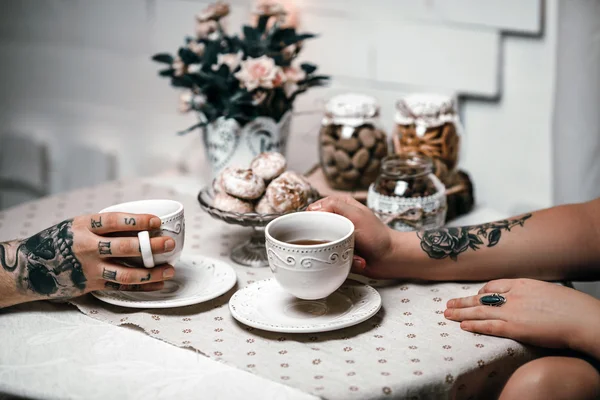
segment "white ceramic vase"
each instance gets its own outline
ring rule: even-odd
[[[287,139],[289,135],[291,120],[291,111],[287,111],[278,122],[269,117],[261,116],[241,127],[236,120],[221,117],[209,125],[204,129],[203,136],[206,157],[210,165],[213,179],[224,168],[228,166],[236,166],[247,168],[254,157],[263,152],[273,151],[286,154]]]

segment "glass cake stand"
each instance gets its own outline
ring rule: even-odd
[[[213,206],[214,193],[211,187],[204,187],[198,195],[198,200],[202,209],[214,218],[228,223],[252,228],[252,235],[248,240],[235,247],[230,255],[231,259],[237,263],[249,267],[264,267],[268,266],[268,262],[265,245],[265,237],[264,230],[267,224],[276,218],[285,214],[274,214],[240,213],[223,211]],[[307,204],[303,207],[287,213],[293,212],[304,211],[308,205],[318,200],[320,197],[317,191],[311,190]]]

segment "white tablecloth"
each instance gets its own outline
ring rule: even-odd
[[[0,311],[0,393],[39,398],[174,398],[275,398],[306,399],[315,397],[283,384],[277,379],[266,379],[212,360],[190,350],[176,347],[150,337],[135,329],[119,327],[94,320],[82,314],[70,305],[39,302],[19,306]],[[38,225],[24,222],[39,212],[37,203],[31,203],[0,213],[0,241],[35,233]],[[93,198],[106,189],[99,187],[70,194],[68,199],[79,202],[78,212],[95,212]],[[67,195],[62,195],[52,199],[56,206],[54,214],[38,215],[47,226],[71,215],[64,205]],[[183,179],[152,180],[153,185],[167,184],[176,192],[196,193],[198,183]],[[480,208],[468,216],[462,218],[454,224],[471,224],[505,217],[491,210]],[[367,398],[376,398],[387,394],[384,388],[383,392],[360,394]],[[464,370],[466,366],[456,366],[456,375],[470,376]],[[521,351],[520,345],[506,347],[509,357],[512,350]],[[118,202],[123,195],[117,190],[113,202]],[[506,358],[507,354],[498,354],[497,361]],[[414,375],[422,371],[415,365]],[[495,371],[491,371],[488,378],[493,379]],[[478,342],[486,343],[487,337]],[[457,379],[453,376],[446,379]]]

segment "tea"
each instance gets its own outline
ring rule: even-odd
[[[304,246],[319,245],[328,243],[331,241],[325,240],[319,240],[304,239],[300,240],[296,240],[290,241],[287,243],[294,245],[300,245]]]

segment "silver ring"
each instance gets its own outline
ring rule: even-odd
[[[482,296],[479,300],[480,304],[487,306],[499,307],[505,304],[507,300],[506,299],[505,297],[497,293],[494,293],[494,294]]]

